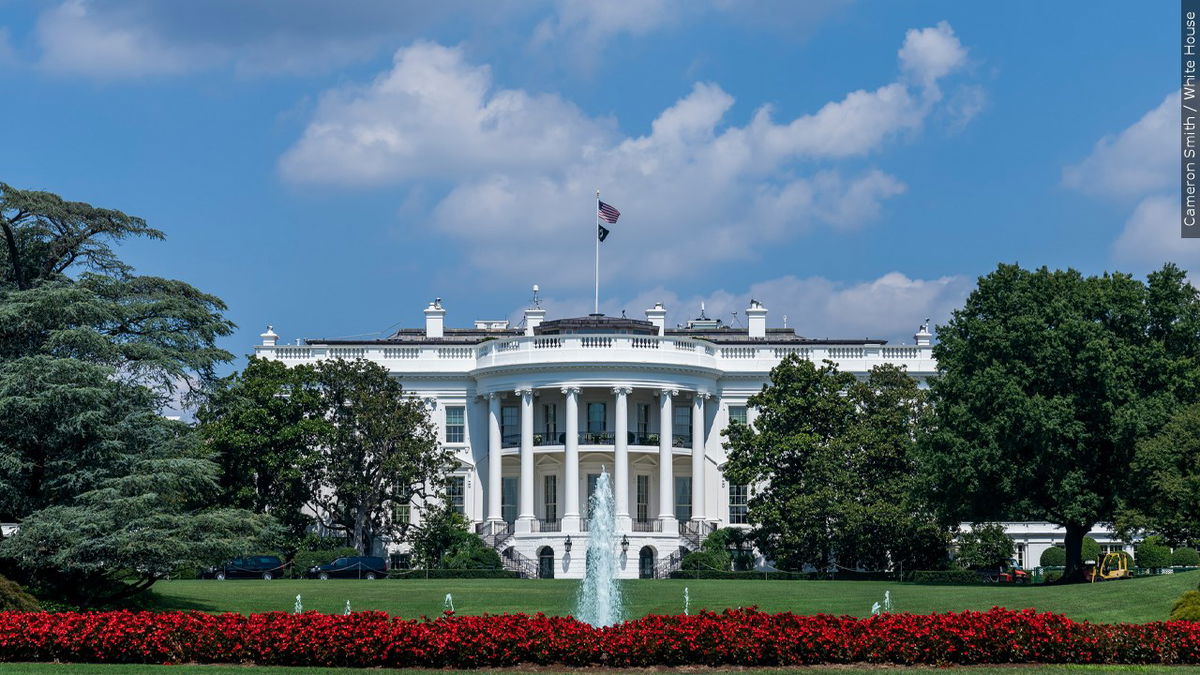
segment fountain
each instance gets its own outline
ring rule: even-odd
[[[444,605],[443,612],[451,614],[455,613],[453,601],[451,593],[446,593],[444,600]]]
[[[686,585],[683,592],[684,602],[684,606],[683,611],[684,615],[689,615],[690,601],[689,589]]]
[[[303,613],[303,608],[301,596],[300,594],[297,594],[294,605],[294,613],[297,614]]]
[[[345,604],[344,613],[344,615],[348,616],[352,613],[351,604],[350,600],[347,600]]]
[[[585,561],[585,575],[580,586],[575,617],[579,620],[596,627],[610,626],[621,620],[621,599],[617,576],[618,569],[617,536],[615,522],[614,500],[609,476],[603,468],[593,493],[589,499],[590,513],[588,529],[588,542]]]

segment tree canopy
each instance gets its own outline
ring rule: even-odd
[[[789,355],[771,372],[770,383],[747,402],[759,412],[752,426],[736,424],[726,430],[728,458],[725,470],[730,480],[755,486],[747,508],[758,547],[784,569],[800,569],[807,563],[822,569],[865,567],[880,570],[893,565],[910,569],[938,564],[945,556],[948,533],[935,524],[928,510],[915,501],[913,487],[917,478],[912,453],[914,439],[925,413],[924,394],[913,379],[893,366],[876,367],[863,383],[828,362],[820,366]]]
[[[1200,301],[1181,270],[1170,264],[1150,275],[1145,283],[1123,274],[1086,277],[1073,270],[1026,270],[1014,265],[1002,265],[981,279],[964,304],[938,332],[940,342],[933,348],[941,375],[931,381],[935,416],[922,453],[932,495],[949,518],[981,519],[1014,515],[1053,522],[1066,527],[1066,578],[1079,577],[1082,538],[1095,522],[1112,522],[1129,491],[1136,442],[1158,430],[1180,401],[1195,400],[1200,381]]]

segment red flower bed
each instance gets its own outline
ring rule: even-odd
[[[1098,624],[1076,622],[1057,614],[996,610],[928,615],[895,614],[862,619],[824,615],[768,614],[749,609],[684,616],[650,616],[600,630],[566,617],[511,615],[405,620],[377,612],[360,612],[345,616],[307,612],[302,614],[212,615],[194,612],[25,613],[0,611],[0,660],[129,663],[246,663],[301,666],[470,668],[538,664],[632,667],[658,665],[767,666],[866,662],[904,664],[1066,663],[1200,664],[1200,623]]]

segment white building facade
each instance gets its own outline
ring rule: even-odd
[[[732,484],[721,472],[726,459],[721,431],[733,421],[754,422],[746,400],[768,383],[770,370],[789,354],[819,363],[826,359],[863,378],[874,365],[895,364],[922,382],[936,373],[927,324],[917,331],[914,345],[891,346],[881,339],[839,340],[806,338],[787,328],[767,328],[767,309],[753,300],[745,312],[745,327],[732,327],[704,316],[672,329],[666,326],[666,309],[659,305],[645,311],[646,320],[596,315],[547,321],[545,310],[537,306],[524,311],[523,326],[510,328],[507,321],[476,321],[474,328],[446,329],[446,311],[439,300],[426,307],[424,329],[403,329],[380,341],[308,340],[303,344],[283,346],[270,328],[255,349],[256,356],[295,365],[333,358],[365,358],[388,368],[409,393],[426,399],[443,442],[458,454],[448,497],[509,566],[526,576],[582,578],[587,540],[588,497],[602,471],[611,474],[618,531],[622,535],[621,577],[665,577],[713,528],[745,524],[749,486]]]

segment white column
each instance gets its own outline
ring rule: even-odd
[[[673,471],[673,420],[672,397],[678,394],[678,390],[666,388],[661,390],[660,399],[659,486],[659,517],[664,533],[674,533],[678,527],[674,512],[673,493],[674,488]]]
[[[578,428],[578,399],[580,391],[579,387],[562,387],[561,391],[565,397],[565,442],[563,483],[565,488],[562,532],[580,532],[580,522]]]
[[[519,505],[516,532],[529,532],[533,530],[533,522],[535,518],[533,493],[534,485],[533,430],[533,389],[519,389],[515,391],[521,400],[520,474]]]
[[[501,408],[499,392],[493,392],[485,395],[488,402],[488,472],[487,495],[487,520],[493,522],[502,521],[502,445],[500,421]]]
[[[627,399],[633,388],[623,386],[619,386],[612,389],[615,396],[615,418],[614,467],[615,523],[618,532],[629,532],[633,528],[629,508],[628,410]]]
[[[692,420],[692,520],[697,521],[706,520],[705,495],[705,449],[706,445],[704,436],[705,422],[705,400],[711,395],[707,393],[697,392],[693,400]]]

